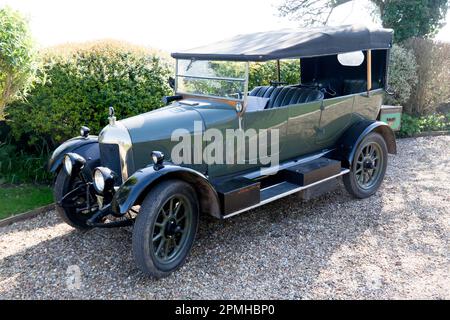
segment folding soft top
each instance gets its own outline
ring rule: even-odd
[[[391,47],[393,33],[392,29],[370,28],[363,26],[348,25],[335,27],[321,27],[296,30],[286,29],[277,31],[263,32],[236,36],[230,39],[178,53],[172,53],[172,57],[178,59],[212,60],[235,61],[263,61],[279,59],[309,57],[323,55],[328,55],[361,50],[376,49],[387,49]]]

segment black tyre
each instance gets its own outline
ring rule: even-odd
[[[57,203],[56,208],[57,212],[64,222],[77,229],[84,230],[91,229],[86,223],[88,219],[92,216],[92,213],[88,214],[80,212],[75,207],[65,208],[57,204],[60,202],[60,201],[66,194],[80,186],[83,182],[77,177],[70,177],[63,168],[59,172],[55,181],[53,192],[55,201]],[[75,204],[79,204],[81,206],[86,206],[86,201],[85,190],[76,194],[71,197],[71,201]]]
[[[374,194],[379,188],[384,178],[387,165],[387,147],[384,139],[379,133],[369,133],[362,141],[357,148],[349,173],[344,176],[343,179],[346,190],[355,197],[361,199],[366,198]]]
[[[134,226],[132,246],[135,260],[139,268],[146,274],[158,278],[165,277],[182,266],[192,247],[197,230],[199,213],[199,207],[196,193],[192,186],[185,182],[177,180],[169,180],[163,182],[152,189],[144,200]]]

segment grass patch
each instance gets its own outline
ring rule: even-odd
[[[53,203],[53,196],[51,188],[47,186],[27,185],[21,185],[19,186],[4,187],[0,186],[0,220],[14,214],[22,213],[37,208]]]
[[[48,159],[48,154],[44,152],[37,154],[26,153],[13,143],[9,142],[0,143],[0,184],[46,184],[51,182],[52,175],[47,171],[46,166]]]

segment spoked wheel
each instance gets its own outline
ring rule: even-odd
[[[133,251],[136,262],[139,268],[148,275],[158,278],[164,277],[182,266],[191,249],[197,229],[199,211],[197,198],[195,190],[189,184],[182,181],[174,180],[170,180],[161,183],[151,190],[142,203],[141,208],[136,220],[133,231]]]
[[[154,225],[152,236],[153,250],[155,254],[155,258],[161,263],[167,263],[175,259],[181,252],[183,246],[188,238],[192,217],[192,209],[187,203],[189,200],[182,195],[174,195],[166,201],[166,203],[161,207]]]
[[[380,186],[383,180],[386,171],[387,163],[387,146],[382,136],[376,133],[372,133],[365,137],[356,150],[351,169],[351,172],[344,176],[344,185],[349,193],[358,198],[366,198],[374,194]]]
[[[75,228],[83,230],[91,228],[85,223],[94,214],[93,210],[89,211],[87,209],[89,201],[92,210],[97,206],[95,199],[90,194],[87,196],[86,191],[86,187],[83,181],[77,176],[72,177],[67,174],[64,169],[61,169],[57,176],[53,191],[56,204],[57,202],[56,209],[61,218],[68,224]],[[57,205],[64,197],[66,205]]]
[[[376,142],[370,142],[365,145],[359,154],[357,159],[356,166],[355,174],[356,180],[359,186],[363,189],[370,189],[373,185],[377,183],[379,175],[382,173],[381,169],[383,165],[383,160],[384,160],[381,156],[381,148]]]

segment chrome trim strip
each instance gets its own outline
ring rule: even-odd
[[[224,216],[223,219],[226,219],[237,215],[244,212],[258,207],[282,198],[295,193],[311,187],[321,183],[343,175],[348,173],[351,171],[348,169],[342,169],[340,173],[329,177],[306,186],[301,186],[297,188],[290,190],[286,192],[265,200],[264,200],[257,204],[232,213]],[[269,188],[266,188],[262,190],[265,190]]]
[[[193,97],[209,98],[216,99],[227,100],[237,102],[243,102],[243,99],[239,99],[228,97],[218,96],[208,95],[192,93],[181,92],[181,91],[176,93],[179,95],[185,95]],[[188,98],[191,99],[193,98]]]
[[[244,82],[247,80],[244,78],[238,78],[220,77],[216,77],[200,76],[186,75],[178,74],[175,76],[179,77],[196,79],[207,80],[216,80],[227,81],[234,82],[232,81],[240,82]]]
[[[261,189],[260,188],[261,193],[263,191],[265,191],[278,186],[286,182],[287,181],[282,181],[284,182],[277,183],[268,187]]]

